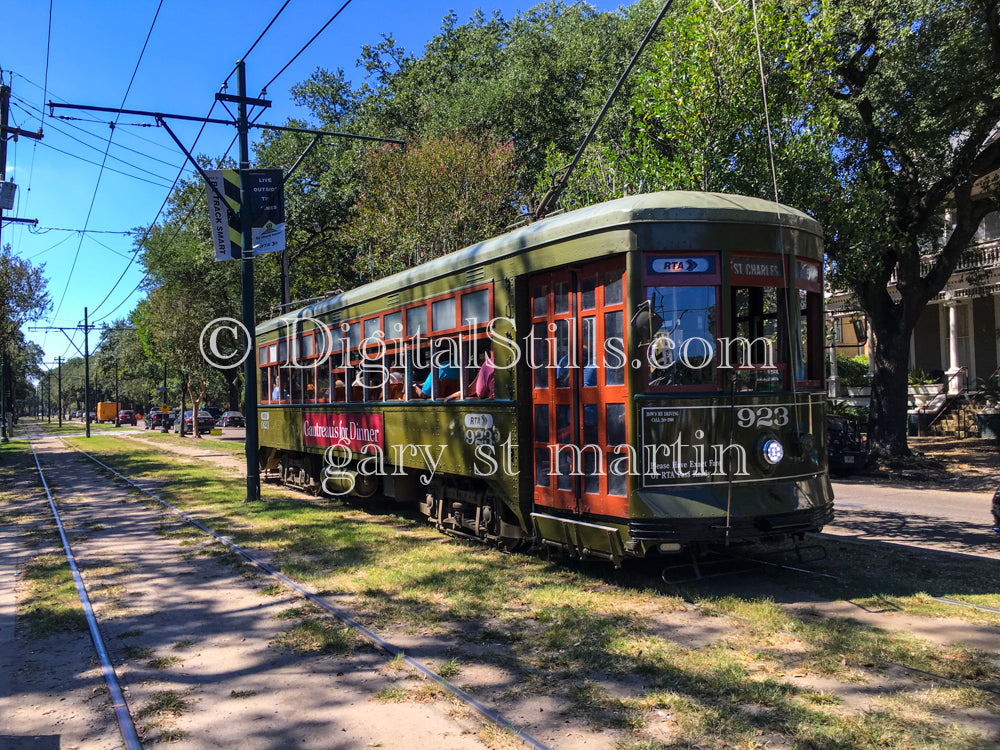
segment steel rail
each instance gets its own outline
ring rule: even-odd
[[[64,440],[65,444],[85,456],[135,489],[160,503],[172,512],[220,542],[260,569],[267,573],[361,634],[372,643],[396,658],[400,659],[425,677],[435,682],[489,721],[503,729],[509,731],[520,740],[536,750],[551,750],[548,746],[534,738],[460,688],[449,682],[429,668],[405,654],[404,650],[387,641],[340,609],[305,588],[259,559],[246,550],[173,505],[137,484],[90,454]]]
[[[90,634],[99,658],[106,683],[108,687],[122,737],[128,750],[143,750],[141,744],[114,670],[107,653],[88,595],[51,493],[45,478],[32,442],[29,437],[29,443],[42,485],[46,493],[49,505],[54,517],[64,549],[87,621]]]
[[[935,597],[931,596],[930,599],[937,602],[951,605],[960,606],[982,611],[998,614],[1000,614],[1000,609],[992,608],[943,597]]]

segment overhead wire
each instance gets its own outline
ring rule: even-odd
[[[45,254],[54,249],[55,249],[71,239],[72,239],[72,235],[68,235],[46,249],[28,256],[28,260],[32,260]]]
[[[63,116],[55,118],[66,123],[67,127],[77,130],[89,136],[104,141],[103,137],[96,134],[85,128],[72,123],[79,121],[110,126],[111,123],[97,120]],[[13,94],[10,98],[18,103],[18,108],[30,116],[41,119],[38,114],[32,112],[40,112],[44,117],[44,110],[39,110],[28,102]],[[172,167],[176,166],[172,163],[119,143],[114,143],[115,147],[138,155],[151,161],[157,162]],[[154,126],[143,123],[124,123],[118,122],[115,127],[133,126],[148,127]],[[51,121],[49,127],[54,127]],[[63,132],[57,128],[57,132]]]
[[[286,0],[283,4],[271,19],[263,30],[240,59],[244,61],[251,53],[277,20],[278,18],[286,8],[291,0]],[[238,68],[237,64],[226,77],[221,85],[221,89],[225,90],[233,74]]]
[[[37,226],[35,227],[29,227],[29,232],[33,234],[40,235],[53,231],[58,231],[78,233],[81,232],[89,234],[105,234],[128,235],[133,234],[134,230],[107,230],[87,229]]]
[[[109,292],[94,309],[94,313],[105,303],[121,282],[131,265],[135,261],[147,238],[151,229],[156,223],[166,206],[174,189],[187,167],[186,161],[174,181],[173,185],[165,198],[152,222],[146,228],[141,239],[136,244],[136,248],[131,259]],[[139,290],[148,279],[148,272],[119,304],[103,316],[95,320],[95,322],[103,321],[112,315],[128,301],[135,292]],[[193,205],[182,221],[178,223],[178,227],[174,234],[167,242],[168,249],[180,232],[182,226],[193,211]],[[194,149],[208,122],[203,122],[192,146]],[[204,119],[209,120],[217,102],[215,101]],[[231,150],[236,141],[235,137],[224,154],[223,159]]]
[[[124,134],[154,146],[171,154],[176,154],[174,146],[169,146],[135,132],[126,130]],[[96,124],[107,124],[107,122],[99,118],[95,115],[89,117],[82,115],[70,118],[65,116],[58,118],[65,120],[70,119],[77,121],[90,122]],[[13,71],[19,78],[37,89],[42,90],[42,86],[28,78],[19,72]],[[155,125],[150,125],[142,123],[126,123],[118,122],[118,128],[127,125],[137,125],[143,127],[155,127]],[[53,93],[51,99],[56,100],[62,103],[68,103],[68,100]],[[43,106],[47,103],[43,102]]]
[[[127,266],[108,294],[95,309],[95,311],[104,304],[120,283],[131,264],[134,260],[142,246],[148,236],[149,229],[154,225],[165,207],[167,202],[169,199],[169,194],[161,206],[149,228],[145,232],[143,237],[137,244],[137,248],[132,259]],[[289,4],[290,0],[286,0],[271,19],[246,52],[241,59],[245,60],[251,53],[255,49],[257,45],[263,38]],[[112,315],[126,303],[131,297],[136,292],[150,279],[147,273],[143,277],[121,302],[110,311],[103,316],[97,319],[98,322],[105,320]],[[234,67],[224,80],[220,88],[224,90],[228,87],[228,83],[236,69],[236,67]],[[236,143],[238,136],[235,136],[224,153],[223,160],[228,155]],[[180,226],[184,223],[183,220],[179,223],[177,231],[174,234],[168,241],[168,247],[178,235],[180,231]],[[219,100],[216,100],[205,119],[208,119]],[[195,145],[204,130],[204,123],[195,140]],[[190,216],[193,209],[190,209],[185,219]],[[340,11],[336,12],[339,14]],[[178,175],[178,180],[180,176]]]
[[[346,0],[343,4],[303,47],[278,71],[262,88],[262,93],[266,91],[295,61],[323,32],[341,13],[345,9],[349,6],[352,0]]]
[[[117,174],[150,184],[149,178],[116,169],[78,155],[43,142],[42,146],[56,152],[85,163],[100,167],[105,171]],[[164,182],[160,182],[157,186],[164,187],[169,186]],[[161,180],[166,179],[158,176],[157,176]]]
[[[164,1],[160,0],[151,23],[142,48],[131,76],[120,106],[123,108],[128,97],[147,47]],[[83,240],[81,236],[63,291],[53,317],[58,315],[72,279],[79,256]],[[96,200],[104,170],[104,162],[102,162],[84,224],[84,228],[88,227]],[[114,134],[114,127],[112,126],[109,136],[104,161],[106,161]]]
[[[323,32],[341,13],[353,0],[347,0],[343,4],[320,29],[279,71],[261,90],[265,92]],[[137,247],[132,259],[110,291],[94,310],[96,312],[108,299],[120,283],[131,264],[134,260],[146,239],[150,228],[155,225],[156,220],[162,212],[169,197],[169,193],[163,204],[141,240],[137,243]],[[286,0],[261,32],[241,59],[245,60],[256,47],[273,25],[288,5],[291,0]],[[95,323],[106,320],[125,304],[148,280],[148,273],[144,276],[121,302],[103,316],[95,319]],[[236,68],[227,75],[220,88],[226,88]],[[238,136],[233,138],[222,159],[229,154],[237,140]],[[168,248],[180,231],[181,221],[174,235],[168,240]],[[265,110],[262,109],[257,115],[253,122],[261,116]],[[204,129],[204,123],[198,135],[199,139]],[[211,109],[206,119],[211,116]],[[192,208],[187,215],[191,215]]]
[[[125,165],[145,174],[161,180],[167,179],[162,175],[153,172],[120,157],[108,154],[108,158]],[[101,149],[78,138],[59,128],[58,129],[50,119],[49,128],[59,133],[65,137],[91,150],[101,153]],[[137,154],[146,156],[135,150],[118,144],[114,144],[118,147]],[[80,127],[70,125],[92,137],[100,137]],[[174,165],[154,157],[148,157],[150,159],[167,165],[173,167]],[[17,103],[16,108],[21,110],[30,115],[30,113]],[[137,179],[146,179],[137,176]]]

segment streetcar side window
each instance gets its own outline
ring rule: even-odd
[[[456,327],[456,301],[454,297],[449,297],[435,301],[431,304],[432,320],[432,330],[437,331],[442,331],[451,329]]]
[[[822,268],[819,262],[796,259],[796,283],[799,305],[799,336],[797,342],[799,349],[798,365],[796,369],[796,380],[805,384],[817,386],[821,385],[823,376],[823,352],[824,340],[822,278]]]
[[[491,319],[489,304],[489,292],[486,288],[476,291],[463,294],[461,298],[461,324],[466,325],[477,326],[489,323]]]
[[[385,337],[387,341],[397,341],[403,338],[404,330],[403,332],[402,311],[398,311],[384,315],[384,327]]]
[[[426,335],[427,331],[427,313],[426,306],[422,306],[410,308],[406,310],[406,333],[407,337],[414,337],[420,335]]]

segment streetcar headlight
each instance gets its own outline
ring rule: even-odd
[[[765,461],[771,465],[776,465],[784,458],[784,449],[781,443],[777,440],[772,438],[765,441],[761,449],[762,455]]]

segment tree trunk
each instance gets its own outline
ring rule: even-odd
[[[242,393],[240,372],[237,367],[233,369],[224,371],[228,390],[228,410],[235,410],[242,411],[241,404]]]
[[[187,389],[192,401],[192,428],[194,433],[193,437],[196,439],[201,439],[201,434],[199,426],[198,417],[200,405],[207,397],[207,382],[204,378],[200,378],[199,381],[200,388],[196,397],[195,392],[191,387],[191,379],[187,384]],[[183,413],[180,418],[183,420]]]
[[[871,329],[870,349],[873,368],[869,423],[868,428],[870,451],[877,457],[895,457],[909,455],[907,439],[908,383],[909,346],[913,324],[908,322],[909,316],[900,313],[898,305],[880,305],[884,308],[869,314]]]

